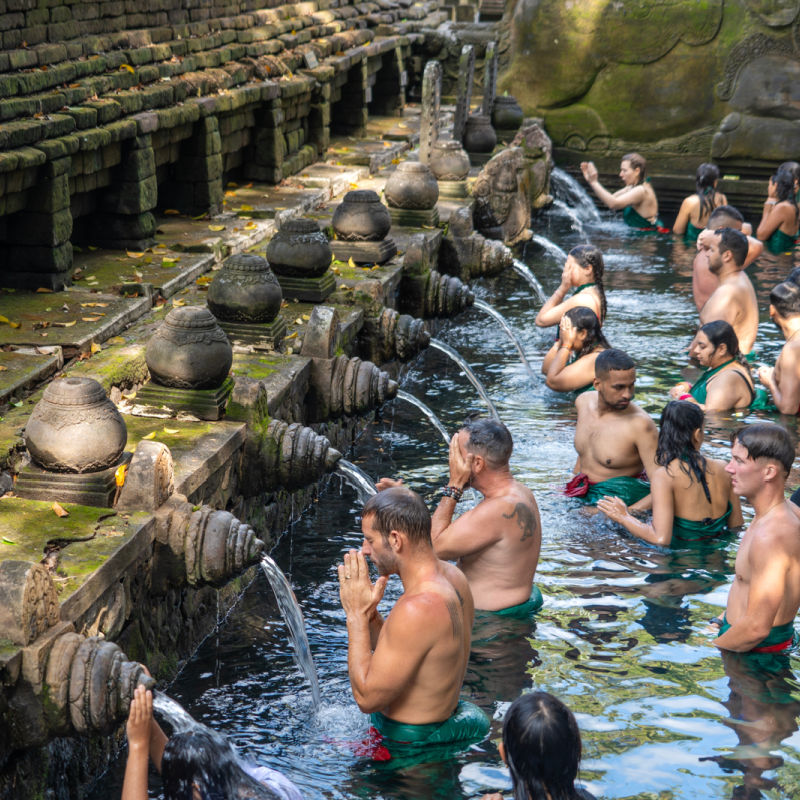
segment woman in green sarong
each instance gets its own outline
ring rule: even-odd
[[[670,401],[662,412],[656,458],[659,467],[651,478],[652,522],[646,523],[634,518],[620,498],[606,497],[597,502],[598,508],[636,537],[663,547],[678,546],[695,541],[707,541],[732,528],[743,524],[739,497],[733,492],[730,477],[725,471],[725,462],[706,458],[700,454],[699,449],[703,441],[703,412],[697,405],[684,401]]]
[[[672,398],[696,403],[706,411],[724,411],[751,406],[757,394],[750,370],[739,350],[738,338],[732,326],[724,320],[715,320],[702,326],[697,332],[689,348],[689,356],[705,369],[692,385],[685,381],[679,383],[669,391]]]
[[[768,196],[763,207],[762,217],[757,229],[757,236],[773,254],[792,252],[798,235],[798,206],[795,197],[795,181],[792,173],[786,169],[781,169],[771,178],[768,185]]]
[[[696,192],[683,200],[673,227],[673,233],[684,236],[685,240],[694,243],[708,222],[710,216],[714,209],[727,204],[727,197],[722,193],[717,191],[717,185],[719,178],[719,170],[714,164],[703,163],[697,168],[696,179]]]
[[[598,316],[589,308],[584,306],[577,306],[566,312],[562,318],[559,328],[559,337],[543,360],[541,371],[546,377],[546,385],[554,391],[565,392],[573,391],[579,394],[593,389],[595,373],[595,362],[599,353],[611,347],[603,334]]]
[[[622,189],[612,193],[603,187],[599,180],[598,170],[593,162],[582,162],[580,166],[584,177],[595,194],[609,209],[622,211],[624,221],[631,227],[641,231],[668,233],[669,229],[665,228],[658,217],[658,201],[650,181],[646,176],[646,161],[639,153],[630,153],[623,156],[621,163],[619,176],[624,185]]]

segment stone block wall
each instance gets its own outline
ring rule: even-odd
[[[0,248],[9,256],[0,263],[0,286],[61,289],[70,283],[73,241],[123,248],[145,247],[155,231],[155,210],[173,208],[195,215],[220,210],[225,179],[236,177],[277,183],[323,156],[332,132],[353,135],[364,130],[368,113],[397,114],[402,110],[413,50],[424,42],[423,28],[438,22],[435,0],[380,0],[351,4],[338,0],[316,0],[286,4],[276,0],[221,0],[213,5],[199,0],[113,0],[106,2],[72,2],[68,0],[0,0]]]

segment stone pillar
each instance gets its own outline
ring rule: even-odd
[[[471,97],[473,84],[475,59],[474,47],[470,45],[463,45],[459,59],[458,75],[456,82],[456,104],[453,127],[453,138],[457,141],[462,141],[467,117],[470,113]]]
[[[419,161],[425,165],[429,162],[431,151],[438,138],[438,124],[441,100],[441,91],[442,71],[441,64],[437,61],[429,61],[425,67],[422,82],[422,100],[420,130]]]
[[[201,119],[195,124],[192,137],[183,144],[181,156],[173,168],[172,183],[175,189],[175,205],[183,211],[194,215],[202,213],[215,214],[221,210],[223,196],[222,173],[222,152],[218,121],[215,116],[210,115]]]
[[[276,97],[269,103],[255,112],[255,124],[253,134],[253,159],[245,165],[245,174],[250,179],[272,183],[279,183],[283,178],[283,164],[286,153],[286,146],[282,131],[285,116],[280,98]],[[327,124],[325,129],[327,132],[330,119],[330,107],[328,103],[327,108]]]
[[[69,240],[72,233],[73,223],[70,207],[69,175],[71,159],[65,153],[45,163],[39,168],[36,184],[29,190],[25,209],[6,218],[6,231],[2,245],[5,264],[0,282],[3,286],[35,289],[39,287],[60,290],[71,283],[72,246]]]
[[[483,98],[481,108],[481,113],[485,115],[491,116],[496,93],[497,73],[498,56],[497,55],[496,42],[492,41],[487,44],[484,67],[483,94]]]
[[[141,250],[152,244],[157,222],[151,210],[157,206],[158,192],[152,136],[146,133],[124,143],[119,177],[108,191],[100,205],[100,210],[93,221],[96,232],[91,239],[99,244],[114,248]]]

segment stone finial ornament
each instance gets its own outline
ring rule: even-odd
[[[478,114],[472,114],[467,118],[462,141],[465,149],[469,155],[471,163],[474,165],[485,164],[497,144],[497,137],[488,115]]]
[[[334,254],[338,259],[346,261],[352,258],[355,263],[366,263],[383,264],[398,252],[393,239],[386,238],[391,228],[392,221],[388,208],[381,202],[377,193],[371,190],[353,190],[346,193],[333,215],[332,224],[336,238],[331,245]]]
[[[0,563],[0,639],[5,639],[16,645],[26,646],[58,622],[60,618],[60,609],[55,585],[49,572],[44,566],[30,562],[5,560]]]
[[[283,296],[280,285],[274,275],[266,259],[255,254],[242,253],[228,257],[208,288],[207,303],[210,310],[217,319],[228,322],[251,323],[271,323],[279,313]]]
[[[47,386],[40,401],[36,405],[26,425],[24,435],[26,445],[34,462],[46,470],[73,473],[91,473],[113,466],[118,462],[127,441],[127,430],[124,420],[99,383],[91,378],[69,377],[53,381]]]
[[[402,226],[416,227],[425,225],[430,226],[438,225],[439,217],[436,205],[439,195],[439,189],[437,181],[429,167],[423,163],[412,161],[400,162],[387,180],[384,188],[384,192],[392,222]]]
[[[313,303],[323,302],[335,289],[335,279],[329,270],[332,260],[332,250],[327,238],[315,220],[297,217],[292,217],[283,222],[279,230],[270,241],[266,250],[267,259],[277,275],[285,297]]]
[[[209,309],[202,306],[183,306],[171,310],[146,345],[146,362],[154,382],[162,386],[183,389],[216,389],[225,382],[231,367],[233,355],[231,344]]]
[[[440,139],[433,148],[429,164],[432,171],[438,183],[440,196],[450,198],[464,198],[468,196],[467,179],[470,167],[470,158],[459,141]]]

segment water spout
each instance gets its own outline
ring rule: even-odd
[[[167,695],[155,690],[153,694],[153,709],[163,715],[168,721],[172,727],[174,733],[180,733],[203,728],[202,724],[197,722],[179,703]]]
[[[449,446],[450,441],[450,437],[446,429],[434,412],[425,404],[413,395],[402,390],[398,390],[397,398],[405,401],[419,409],[423,414],[437,430],[442,436],[446,445]]]
[[[583,234],[584,230],[583,224],[578,214],[563,201],[557,199],[553,201],[553,207],[556,208],[562,212],[571,219],[573,230]]]
[[[533,289],[537,297],[541,303],[546,302],[547,297],[541,284],[527,265],[518,259],[514,259],[512,263],[512,267],[518,274],[522,276]]]
[[[310,683],[315,708],[319,706],[321,698],[317,674],[306,633],[303,615],[292,589],[286,576],[270,556],[265,554],[261,561],[262,568],[274,592],[279,608],[287,626],[294,649],[296,663]]]
[[[535,374],[526,356],[523,345],[505,317],[492,306],[482,300],[476,299],[473,306],[488,314],[498,322],[511,340],[516,348],[522,362],[530,377],[535,380]]]
[[[488,408],[490,413],[494,418],[499,419],[499,414],[495,406],[489,397],[485,388],[461,354],[455,349],[433,337],[430,342],[430,347],[446,354],[456,363],[466,376]]]
[[[340,459],[336,468],[336,472],[343,476],[350,486],[355,489],[362,504],[377,493],[373,480],[366,473],[351,462],[345,459]]]
[[[567,254],[564,250],[544,236],[535,233],[532,237],[532,241],[538,244],[550,255],[560,262],[566,262]]]
[[[591,197],[582,185],[568,173],[559,168],[554,168],[550,176],[553,193],[556,198],[565,202],[585,221],[600,221],[600,215]]]

